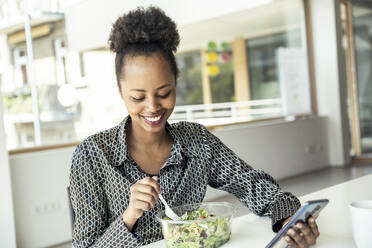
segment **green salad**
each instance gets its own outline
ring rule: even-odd
[[[230,218],[226,217],[220,217],[208,212],[202,208],[188,212],[181,216],[181,221],[194,220],[201,220],[203,221],[187,224],[165,223],[163,227],[163,233],[167,243],[167,247],[172,248],[215,248],[220,246],[228,241],[230,237]],[[168,220],[168,218],[163,218]]]

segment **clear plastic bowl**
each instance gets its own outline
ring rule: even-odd
[[[172,208],[175,213],[179,216],[181,216],[185,213],[202,208],[214,216],[203,219],[193,220],[181,220],[179,221],[167,220],[164,210],[160,212],[156,215],[156,219],[162,224],[162,230],[166,243],[166,247],[171,248],[191,247],[194,248],[200,247],[201,248],[216,248],[229,241],[231,233],[231,220],[235,211],[234,205],[226,202],[212,202],[208,203],[203,203],[184,205]]]

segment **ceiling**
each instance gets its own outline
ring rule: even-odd
[[[233,13],[204,21],[181,26],[179,29],[181,37],[180,52],[190,50],[201,48],[206,46],[207,42],[211,40],[219,42],[226,41],[228,42],[233,40],[238,37],[251,38],[265,35],[290,29],[298,28],[305,24],[304,9],[301,0],[276,0],[269,4],[262,5],[257,7],[238,12]]]

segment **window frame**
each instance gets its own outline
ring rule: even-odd
[[[28,85],[29,84],[28,79],[29,81],[28,68],[28,60],[27,51],[26,47],[18,47],[13,50],[14,65],[15,73],[15,88],[21,88]],[[24,80],[24,72],[26,73],[26,83]],[[23,51],[25,55],[20,55]],[[23,67],[24,69],[25,71],[23,71]]]

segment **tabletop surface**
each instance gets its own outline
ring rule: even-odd
[[[342,248],[351,248],[356,247],[352,239],[351,224],[349,209],[349,204],[354,201],[366,199],[372,199],[372,184],[372,174],[371,174],[327,188],[303,196],[299,198],[302,204],[308,200],[321,199],[325,198],[329,199],[329,203],[320,214],[317,222],[321,236],[317,239],[317,244],[313,247]],[[222,246],[224,248],[230,248],[247,247],[248,243],[250,248],[259,247],[265,247],[270,240],[275,236],[271,228],[271,220],[267,217],[259,217],[253,214],[248,214],[232,220],[232,231],[230,241]],[[162,240],[142,247],[151,248],[164,248],[166,243]]]

